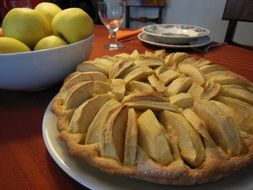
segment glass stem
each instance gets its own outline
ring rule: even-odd
[[[109,37],[110,41],[115,42],[116,42],[116,31],[114,30],[109,30]]]

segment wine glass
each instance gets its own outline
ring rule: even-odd
[[[109,42],[105,44],[105,46],[104,47],[109,50],[116,50],[120,49],[124,47],[124,45],[116,40],[116,35],[118,30],[124,19],[125,15],[125,3],[124,1],[114,0],[106,0],[103,2],[98,2],[98,13],[101,20],[104,25],[105,25],[109,32]]]

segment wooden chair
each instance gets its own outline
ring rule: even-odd
[[[229,21],[224,41],[228,43],[229,44],[240,46],[245,48],[252,49],[253,51],[253,47],[251,46],[240,44],[233,41],[234,35],[236,30],[237,24],[239,21],[246,22],[253,22],[253,0],[227,0],[223,14],[222,20],[227,20]]]
[[[163,8],[165,5],[165,0],[126,0],[126,27],[130,27],[130,22],[132,21],[136,21],[142,23],[151,22],[158,23],[158,24],[162,23],[162,14]],[[158,9],[158,13],[157,17],[153,18],[152,18],[148,16],[136,17],[132,16],[131,12],[131,8],[151,8]]]

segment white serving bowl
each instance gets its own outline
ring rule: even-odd
[[[21,90],[37,90],[47,88],[53,85],[62,81],[65,77],[76,69],[76,65],[88,59],[92,49],[93,35],[83,40],[64,46],[36,51],[16,53],[4,54],[0,54],[0,89]]]
[[[156,24],[154,25],[149,25],[142,28],[143,32],[162,43],[173,44],[185,44],[189,42],[198,38],[206,36],[209,34],[209,30],[206,29],[198,26],[179,24]]]

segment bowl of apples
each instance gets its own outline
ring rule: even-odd
[[[76,65],[88,59],[92,49],[92,44],[94,35],[93,32],[94,25],[92,19],[86,12],[79,8],[68,8],[63,10],[53,3],[44,2],[37,5],[34,9],[30,8],[12,8],[5,16],[2,23],[2,33],[0,36],[0,89],[19,90],[35,90],[44,89],[60,82],[69,74],[75,70]]]

